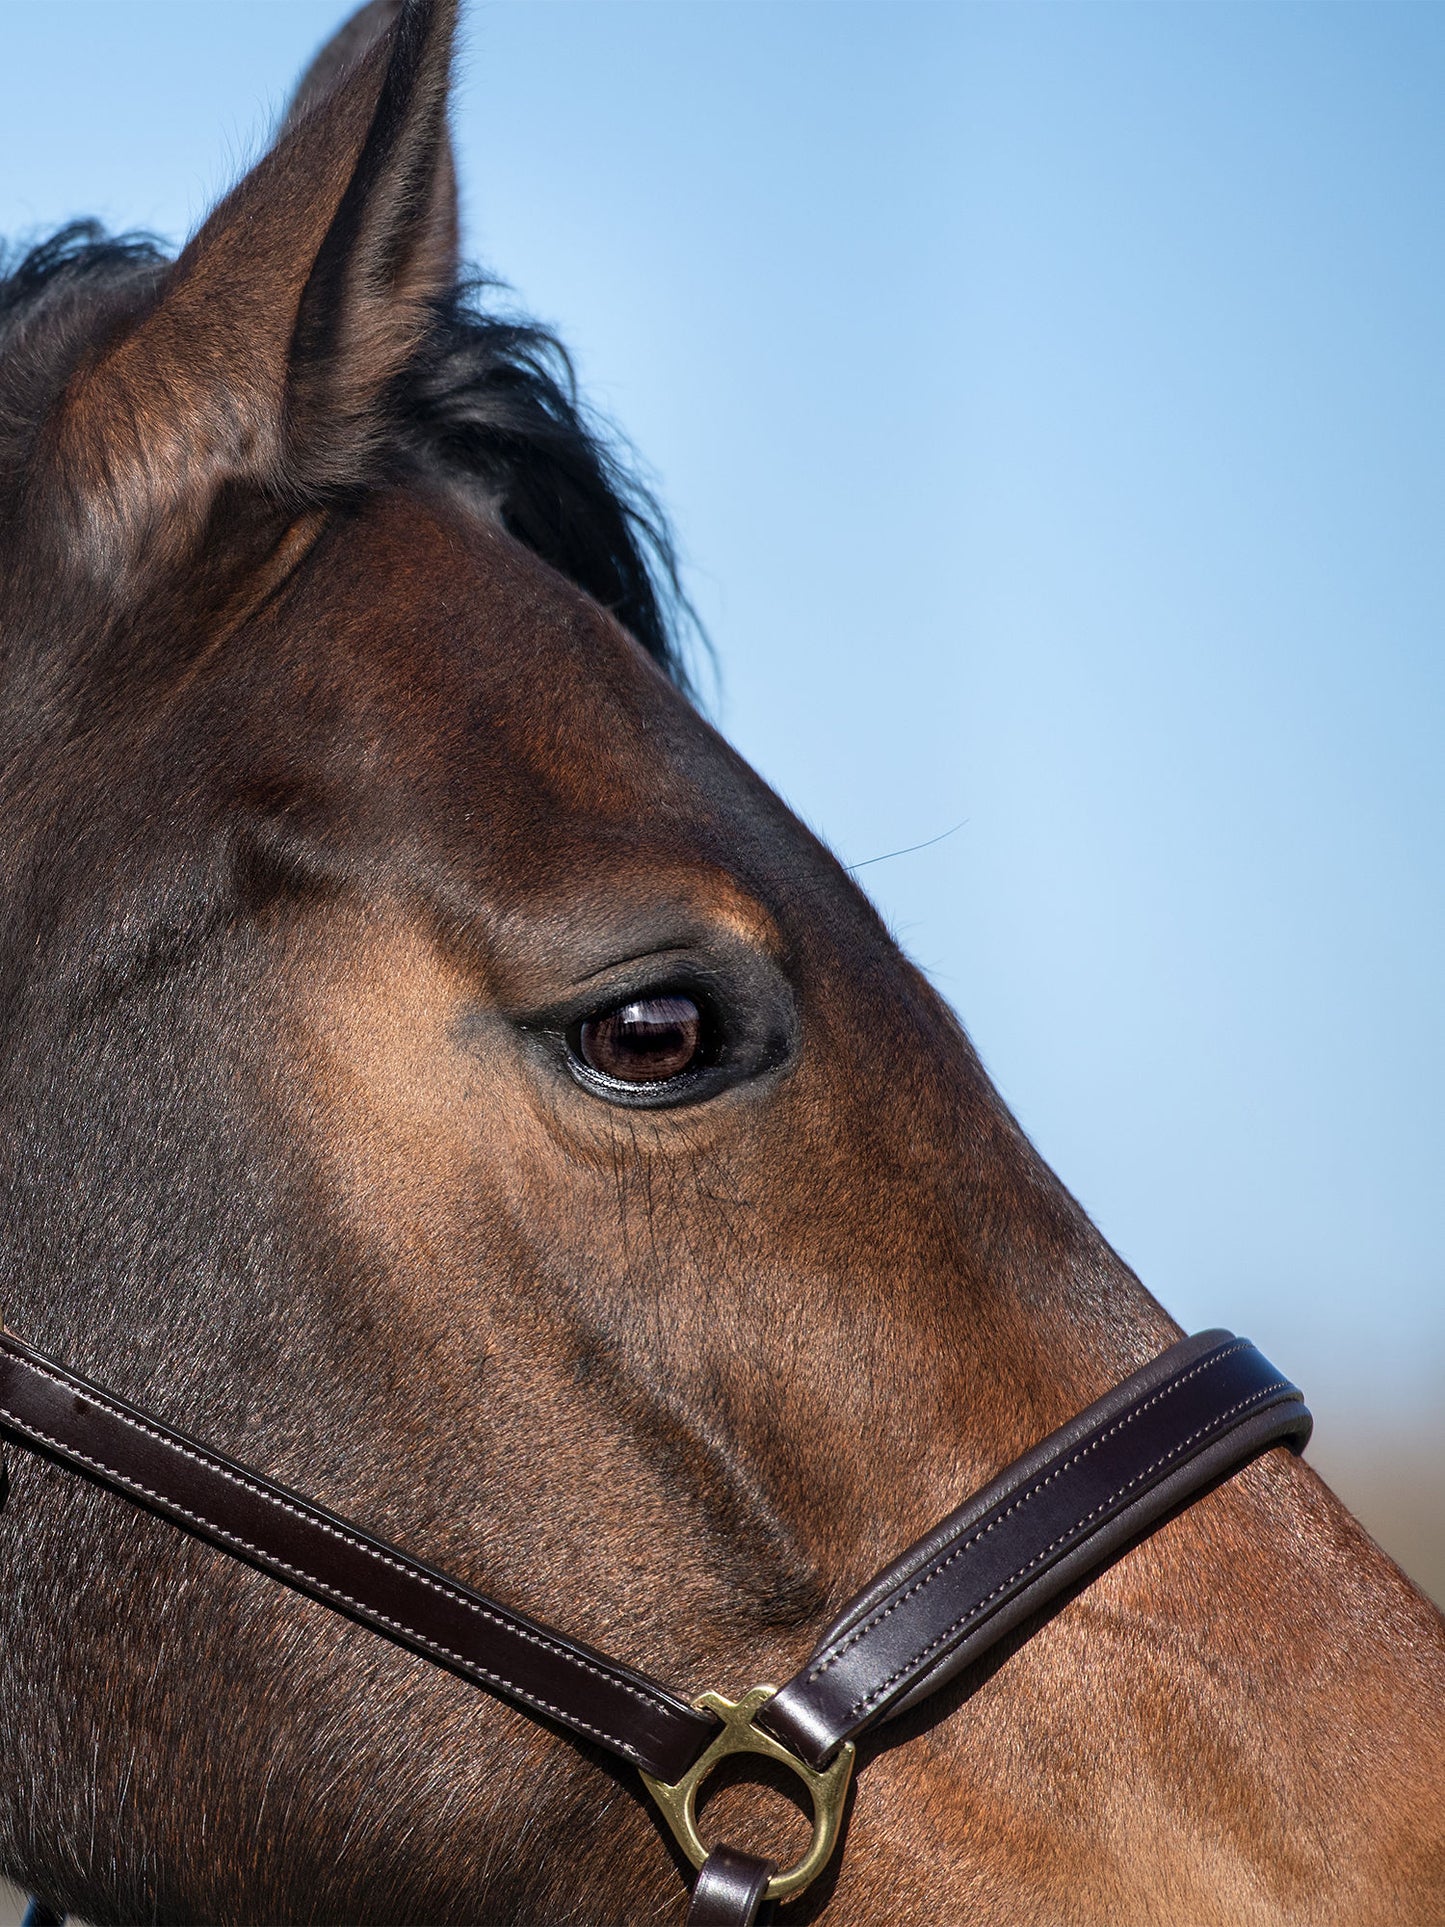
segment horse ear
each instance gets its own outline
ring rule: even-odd
[[[318,52],[296,86],[283,123],[283,132],[293,128],[330,95],[338,83],[386,32],[395,26],[402,10],[402,0],[366,0],[343,24]]]
[[[383,36],[396,26],[405,7],[405,0],[364,0],[319,50],[296,84],[281,125],[281,132],[289,132],[330,95],[338,85]]]
[[[324,102],[381,37],[396,26],[405,0],[367,0],[320,49],[296,86],[282,127],[287,133]],[[460,251],[459,221],[454,155],[443,118],[437,160],[437,174],[430,211],[434,245],[441,249],[449,262],[448,280],[454,278]]]
[[[130,558],[170,549],[207,519],[222,486],[247,481],[301,505],[366,480],[389,384],[425,338],[437,300],[454,284],[457,271],[457,210],[446,118],[457,0],[372,0],[308,69],[276,145],[216,208],[170,269],[150,310],[71,382],[59,422],[60,466],[80,494],[81,520],[96,544]]]

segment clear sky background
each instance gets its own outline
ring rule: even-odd
[[[1445,1513],[1445,1429],[1430,1413],[1445,1387],[1445,636],[1445,8],[1435,4],[846,4],[515,1],[471,6],[456,120],[468,246],[573,347],[589,396],[634,439],[675,519],[720,665],[712,712],[755,763],[861,875],[906,946],[959,1009],[1005,1098],[1111,1239],[1183,1323],[1243,1328],[1308,1386],[1329,1468],[1399,1447],[1412,1456],[1417,1504]],[[23,236],[83,211],[179,239],[260,145],[300,66],[346,9],[330,0],[0,0],[0,233]]]

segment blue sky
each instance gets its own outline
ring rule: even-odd
[[[713,711],[743,750],[850,863],[954,833],[861,873],[905,945],[955,1002],[1009,1103],[1119,1248],[1183,1322],[1244,1328],[1306,1382],[1321,1418],[1358,1431],[1400,1424],[1445,1384],[1445,1017],[1445,653],[1445,206],[1445,8],[1379,4],[752,4],[532,0],[472,7],[456,122],[469,246],[573,346],[590,396],[633,437],[675,518],[721,669]],[[179,238],[258,146],[295,73],[343,9],[314,1],[0,0],[0,232],[14,236],[86,211]]]

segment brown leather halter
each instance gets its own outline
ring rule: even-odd
[[[549,1723],[565,1728],[634,1765],[697,1873],[688,1927],[751,1927],[763,1902],[801,1893],[822,1870],[839,1842],[857,1737],[920,1702],[1027,1620],[1033,1621],[1164,1520],[1276,1443],[1301,1452],[1313,1425],[1300,1393],[1248,1341],[1214,1330],[1179,1341],[1018,1459],[868,1583],[822,1636],[804,1664],[780,1690],[757,1686],[734,1702],[709,1691],[691,1705],[651,1678],[455,1581],[46,1358],[6,1331],[0,1337],[0,1434],[82,1475]],[[724,1845],[704,1846],[696,1827],[698,1791],[720,1759],[740,1752],[784,1765],[802,1781],[813,1803],[814,1837],[803,1859],[788,1869]]]

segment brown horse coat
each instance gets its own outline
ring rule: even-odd
[[[311,71],[286,132],[171,266],[125,249],[54,274],[0,332],[0,962],[4,1314],[22,1334],[473,1582],[695,1691],[785,1675],[848,1591],[1003,1463],[1173,1338],[1175,1328],[1038,1158],[989,1084],[962,1030],[834,860],[700,718],[674,680],[632,510],[558,414],[552,443],[501,388],[482,458],[441,460],[419,425],[445,374],[443,318],[458,268],[446,105],[453,4],[377,1]],[[1433,1922],[1445,1915],[1445,1625],[1309,1470],[1275,1451],[1117,1564],[1004,1664],[958,1684],[863,1774],[843,1867],[790,1915],[846,1923]],[[0,1525],[5,1664],[0,1669],[0,1864],[90,1921],[633,1922],[674,1918],[678,1878],[635,1786],[601,1758],[43,1465],[25,1464]],[[578,1070],[575,1037],[588,1016],[678,991],[707,1013],[709,1061],[677,1092],[605,1090]],[[718,1796],[731,1839],[783,1841],[794,1823],[736,1787]],[[587,500],[616,526],[594,567],[577,532]],[[556,462],[529,497],[526,447]]]

